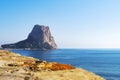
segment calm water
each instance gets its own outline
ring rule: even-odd
[[[78,49],[59,49],[57,50],[51,50],[43,51],[35,50],[37,51],[33,50],[11,50],[14,52],[20,53],[22,55],[29,56],[33,56],[31,57],[37,58],[39,59],[49,61],[47,62],[56,61],[62,63],[70,64],[77,67],[86,69],[87,70],[95,73],[101,76],[102,76],[108,80],[120,80],[120,50],[94,50]]]

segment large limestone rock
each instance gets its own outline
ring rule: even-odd
[[[50,30],[48,26],[40,25],[35,25],[33,29],[29,35],[28,38],[22,41],[12,44],[8,44],[2,45],[2,48],[19,49],[38,49],[43,50],[52,49],[56,49],[57,47],[56,43],[55,43],[54,39],[51,34]]]

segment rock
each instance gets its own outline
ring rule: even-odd
[[[76,68],[72,66],[67,64],[62,64],[55,62],[50,62],[46,64],[46,68],[48,68],[50,70],[54,71],[63,70],[67,70],[74,69]]]
[[[72,66],[67,64],[63,64],[56,62],[48,62],[33,58],[29,57],[22,56],[15,53],[3,50],[0,50],[0,80],[105,80],[105,79],[99,76],[94,74],[94,73],[89,72],[80,68],[76,68]]]
[[[82,69],[77,68],[77,69],[66,70],[52,71],[45,71],[47,72],[43,71],[45,72],[35,73],[36,76],[37,74],[39,78],[40,75],[40,80],[105,80],[105,79],[99,76],[95,75],[95,74]]]
[[[4,48],[17,49],[36,49],[43,50],[52,49],[56,49],[57,47],[56,43],[55,43],[54,39],[51,34],[50,30],[48,26],[40,25],[35,25],[33,29],[29,35],[27,39],[24,40],[13,44],[9,44],[1,45],[3,49]]]

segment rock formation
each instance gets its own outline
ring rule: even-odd
[[[33,29],[29,35],[28,38],[22,41],[12,44],[8,44],[2,45],[2,48],[19,49],[36,49],[43,50],[52,49],[56,49],[57,47],[56,43],[55,43],[54,39],[51,34],[50,30],[48,26],[40,25],[35,25]]]
[[[0,80],[105,80],[105,79],[93,73],[92,73],[80,68],[76,68],[72,66],[67,64],[63,64],[56,62],[48,62],[41,60],[30,57],[20,56],[22,55],[11,52],[3,50],[0,50]]]

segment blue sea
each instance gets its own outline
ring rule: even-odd
[[[44,51],[36,50],[10,50],[17,53],[21,53],[19,54],[26,56],[31,56],[35,58],[37,58],[41,60],[45,60],[49,62],[57,62],[61,63],[70,64],[76,67],[85,69],[89,71],[93,72],[103,77],[108,80],[120,80],[120,50],[111,49],[106,50],[104,49],[92,50],[94,49],[60,49],[56,50],[48,50]]]

